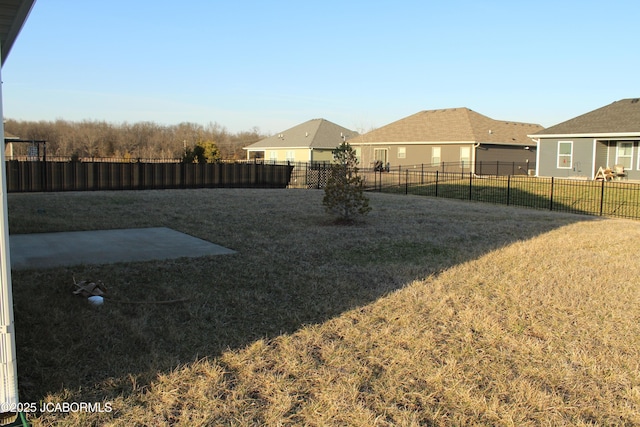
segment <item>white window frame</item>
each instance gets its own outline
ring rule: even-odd
[[[440,166],[442,162],[441,151],[441,147],[432,147],[431,156],[431,165],[434,166]]]
[[[460,166],[464,168],[470,168],[471,162],[471,148],[467,146],[464,146],[460,147]],[[468,153],[468,156],[463,156],[463,151],[465,151],[465,149]]]
[[[286,155],[286,161],[289,162],[294,162],[295,160],[295,152],[292,150],[287,150]]]
[[[379,160],[383,162],[383,166],[386,166],[386,163],[388,163],[388,149],[386,148],[374,148],[374,161],[375,161]]]
[[[278,159],[278,154],[277,150],[270,150],[269,153],[269,161],[274,162],[276,162]]]
[[[573,141],[558,141],[557,146],[557,169],[572,169],[573,165]],[[569,154],[561,154],[561,150],[560,147],[564,144],[569,144],[570,150]],[[568,166],[561,166],[561,157],[564,158],[568,156],[569,158]]]
[[[400,158],[405,159],[406,157],[406,147],[398,147],[397,156],[397,158]]]
[[[616,160],[615,164],[623,164],[626,169],[632,169],[633,163],[633,142],[629,141],[618,141],[616,144]],[[622,145],[630,146],[631,150],[630,155],[621,155],[621,151]],[[620,162],[621,157],[629,160],[629,165],[627,166]]]

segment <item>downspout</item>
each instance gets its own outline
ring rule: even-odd
[[[480,147],[481,143],[478,142],[473,145],[472,159],[471,162],[471,168],[472,168],[471,172],[475,175],[476,158],[476,150]]]

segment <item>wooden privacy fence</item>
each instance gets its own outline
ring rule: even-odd
[[[217,187],[240,188],[286,188],[290,180],[293,166],[285,164],[233,163],[173,163],[55,162],[29,161],[6,161],[7,192],[77,191],[162,189],[183,188],[213,188]]]

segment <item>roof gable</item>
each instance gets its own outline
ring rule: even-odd
[[[377,142],[399,143],[404,142],[468,142],[502,144],[518,144],[527,145],[532,142],[526,135],[544,129],[540,125],[528,123],[497,121],[467,108],[446,109],[422,111],[357,137],[349,141],[352,144],[363,144]]]
[[[629,98],[617,101],[605,106],[550,127],[536,133],[535,135],[558,135],[581,134],[606,134],[635,133],[640,134],[640,98]]]
[[[358,135],[358,133],[324,119],[312,119],[277,134],[261,140],[244,148],[246,149],[287,148],[334,149],[339,146],[343,139],[348,139],[354,136]]]

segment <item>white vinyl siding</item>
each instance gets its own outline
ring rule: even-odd
[[[557,162],[557,169],[570,169],[574,166],[572,165],[573,155],[573,141],[558,141]]]

